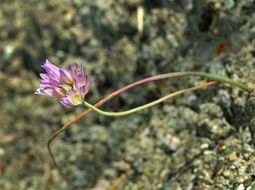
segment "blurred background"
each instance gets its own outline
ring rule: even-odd
[[[56,65],[69,69],[71,64],[83,62],[86,73],[93,82],[86,97],[87,101],[94,104],[112,92],[133,82],[153,75],[181,71],[203,71],[226,76],[255,88],[255,59],[255,0],[249,0],[28,0],[0,0],[0,182],[0,190],[66,190],[70,189],[53,166],[46,147],[49,137],[62,126],[87,109],[83,107],[64,108],[56,98],[49,98],[32,94],[40,86],[39,73],[44,72],[41,66],[47,59]],[[255,189],[255,155],[254,148],[255,140],[254,97],[239,89],[225,84],[221,84],[183,95],[141,112],[120,118],[108,118],[91,113],[59,136],[52,144],[53,152],[63,171],[78,190],[90,189],[97,190],[184,189],[196,190],[201,189]],[[158,81],[136,87],[118,96],[101,107],[105,111],[123,111],[153,101],[176,90],[193,86],[207,81],[198,77],[186,77]]]

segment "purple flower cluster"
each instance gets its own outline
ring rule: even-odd
[[[47,60],[46,61],[42,66],[48,74],[40,73],[41,81],[40,88],[36,90],[35,94],[49,96],[56,96],[60,98],[60,103],[67,107],[70,107],[74,105],[76,106],[82,104],[84,100],[85,96],[88,92],[91,82],[92,81],[88,80],[88,76],[84,74],[83,65],[79,65],[76,63],[71,65],[71,73],[66,70],[63,68],[59,68],[54,65]]]

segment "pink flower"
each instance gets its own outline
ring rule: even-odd
[[[36,90],[35,94],[49,96],[56,96],[60,98],[60,103],[67,107],[70,107],[74,105],[76,106],[82,104],[84,101],[85,96],[88,92],[91,82],[92,81],[88,80],[88,76],[84,74],[83,65],[79,65],[76,63],[71,65],[71,73],[63,68],[59,68],[54,65],[47,60],[46,61],[42,66],[46,71],[48,73],[46,74],[41,73],[40,76],[42,79],[40,80],[41,82],[40,88]]]

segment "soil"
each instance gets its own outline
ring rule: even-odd
[[[0,190],[71,190],[53,165],[47,150],[47,141],[51,135],[86,109],[82,106],[67,108],[60,104],[58,98],[49,98],[32,94],[40,86],[39,73],[44,72],[40,65],[47,59],[56,65],[69,69],[71,64],[84,62],[85,72],[93,82],[86,97],[87,101],[94,104],[112,92],[131,83],[149,76],[180,71],[202,71],[229,77],[245,84],[254,89],[255,61],[255,0],[249,0],[116,0],[62,0],[46,0],[42,1],[30,0],[0,0],[0,103],[1,107],[0,120]],[[206,190],[225,189],[248,190],[255,189],[255,97],[253,93],[247,93],[236,87],[221,83],[207,88],[185,94],[143,111],[123,117],[111,118],[92,113],[83,118],[57,137],[52,144],[52,149],[58,164],[77,190],[141,190],[167,189],[190,190]],[[195,86],[208,80],[200,77],[183,77],[152,82],[129,90],[103,105],[101,109],[108,111],[121,111],[130,109],[157,99],[177,90]],[[144,18],[138,21],[138,11],[140,16],[144,11]],[[143,21],[141,29],[136,25]]]

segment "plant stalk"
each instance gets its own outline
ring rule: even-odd
[[[192,91],[209,86],[213,84],[218,83],[218,81],[213,81],[208,83],[207,83],[197,86],[190,88],[177,91],[161,98],[157,100],[144,105],[140,106],[136,108],[131,109],[127,111],[119,112],[109,112],[103,111],[85,101],[84,100],[84,105],[87,107],[91,109],[97,113],[106,116],[113,117],[124,116],[137,112],[155,105],[162,102],[166,100],[174,97],[181,94]]]
[[[117,95],[133,87],[149,82],[161,79],[184,76],[199,76],[231,84],[232,85],[236,86],[250,93],[254,91],[253,90],[242,84],[229,78],[216,75],[202,72],[178,72],[174,73],[169,73],[155,76],[146,78],[133,83],[126,86],[114,92],[103,99],[97,103],[93,106],[94,111],[98,110],[94,109],[100,106]],[[74,123],[76,122],[85,116],[90,112],[92,111],[92,107],[87,110],[79,115],[71,121],[66,124],[52,135],[49,139],[47,145],[49,153],[54,165],[58,170],[63,179],[73,188],[71,182],[67,180],[61,169],[58,165],[51,150],[50,146],[53,140],[60,134],[68,128]],[[124,115],[126,115],[146,108],[147,107],[140,106],[140,107],[124,112]],[[180,93],[184,93],[186,92],[184,91],[189,89],[184,89],[186,90],[177,91],[175,95],[177,95]],[[152,106],[153,102],[150,103],[143,106]],[[162,98],[158,100],[157,101],[163,100],[161,101],[165,101]],[[87,102],[86,106],[91,106]],[[105,112],[100,110],[102,112],[101,113],[105,114]],[[173,94],[169,97],[169,98],[173,97]],[[208,83],[204,86],[209,86]],[[168,97],[166,96],[167,97],[162,97],[164,98]],[[160,102],[155,103],[156,104]],[[212,82],[215,83],[217,82]]]

